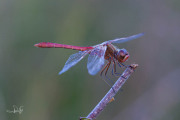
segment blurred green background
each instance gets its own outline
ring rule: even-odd
[[[58,73],[63,67],[66,61],[70,55],[78,51],[58,48],[46,49],[37,48],[32,45],[41,42],[53,42],[81,46],[92,46],[117,37],[125,37],[144,32],[145,36],[130,42],[117,45],[118,47],[127,49],[131,55],[126,64],[137,63],[140,65],[128,80],[123,87],[123,92],[119,92],[115,98],[116,100],[107,106],[97,119],[100,120],[180,120],[180,113],[180,46],[180,4],[179,0],[160,0],[156,1],[132,0],[113,0],[109,1],[101,0],[0,0],[0,120],[78,120],[80,116],[86,116],[102,98],[110,88],[102,79],[99,75],[93,76],[89,75],[86,67],[87,61],[87,57],[71,69],[63,74],[59,76]],[[13,105],[19,106],[24,106],[22,114],[15,114],[6,112],[6,110],[13,110]],[[122,72],[120,67],[118,71]]]

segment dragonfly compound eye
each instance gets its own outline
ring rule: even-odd
[[[119,56],[124,57],[129,53],[124,49],[120,49],[119,54],[118,52]]]
[[[120,49],[117,56],[119,62],[124,62],[129,58],[129,54],[126,49]]]

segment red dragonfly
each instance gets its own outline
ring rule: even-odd
[[[123,43],[140,37],[143,36],[143,33],[141,33],[129,37],[123,38],[119,38],[112,40],[106,41],[100,44],[94,46],[84,47],[69,45],[54,43],[46,42],[42,42],[34,45],[34,46],[44,48],[63,48],[77,50],[80,52],[71,55],[65,64],[63,68],[59,73],[60,74],[64,73],[65,72],[75,65],[88,54],[89,54],[87,65],[87,67],[89,74],[93,75],[97,74],[102,68],[101,74],[102,76],[103,71],[106,70],[105,72],[105,76],[106,75],[110,65],[111,65],[111,62],[113,62],[114,70],[115,73],[116,69],[116,63],[121,64],[126,61],[129,57],[129,54],[126,49],[119,49],[113,45],[111,44],[114,43]],[[103,69],[103,66],[106,60],[108,60],[108,62]]]

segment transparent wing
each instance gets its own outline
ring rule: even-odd
[[[71,55],[65,64],[63,68],[59,73],[59,75],[60,75],[65,72],[73,66],[75,65],[82,59],[87,55],[90,50],[85,50],[87,51],[79,51],[79,52],[72,55]]]
[[[131,40],[136,39],[144,35],[143,33],[139,33],[141,34],[137,34],[129,37],[123,38],[119,38],[112,40],[108,41],[111,43],[123,43]]]
[[[96,48],[92,50],[88,58],[87,68],[89,73],[89,74],[93,75],[97,74],[102,67],[103,67],[104,63],[104,57],[107,46],[97,46]]]

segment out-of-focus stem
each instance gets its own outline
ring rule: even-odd
[[[112,87],[103,98],[96,106],[89,114],[88,116],[83,118],[82,116],[80,119],[81,120],[89,120],[96,119],[97,116],[103,111],[107,104],[111,102],[114,98],[114,97],[116,94],[120,89],[129,77],[134,71],[138,65],[139,64],[131,64],[130,66],[126,68],[126,69],[118,79]]]

